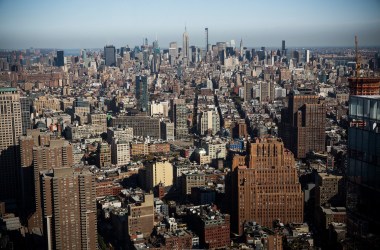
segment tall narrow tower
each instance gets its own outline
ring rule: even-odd
[[[0,200],[13,200],[17,198],[18,182],[18,154],[19,138],[22,134],[22,122],[21,111],[20,96],[16,88],[0,88]]]
[[[183,34],[183,58],[188,58],[190,54],[189,51],[189,34],[188,34],[186,26],[185,27],[185,32]]]
[[[206,26],[205,31],[205,40],[206,44],[204,45],[206,45],[205,50],[207,54],[208,51],[208,43],[209,45],[208,38],[208,29]]]

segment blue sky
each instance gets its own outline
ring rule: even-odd
[[[277,0],[267,0],[263,1],[253,0],[240,1],[208,0],[145,0],[141,1],[115,0],[0,0],[0,48],[5,49],[34,47],[39,48],[99,48],[107,44],[113,44],[118,47],[127,45],[132,46],[141,44],[144,37],[147,37],[150,45],[157,35],[160,47],[167,48],[170,41],[177,41],[181,47],[185,23],[191,40],[190,44],[204,47],[204,28],[209,27],[209,42],[213,44],[219,41],[235,40],[237,45],[242,37],[244,45],[250,47],[270,46],[281,47],[281,40],[286,40],[286,45],[307,47],[320,46],[353,46],[355,33],[359,36],[360,46],[380,46],[380,0]]]

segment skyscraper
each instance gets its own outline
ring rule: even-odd
[[[22,134],[22,120],[21,113],[20,96],[16,88],[0,88],[0,200],[13,200],[17,198],[19,185],[18,178],[19,157],[18,156],[19,138]]]
[[[278,219],[283,223],[288,223],[292,222],[303,223],[303,195],[295,166],[295,162],[293,154],[285,148],[281,139],[275,138],[257,138],[250,143],[248,150],[248,166],[233,166],[231,195],[232,199],[231,215],[233,231],[241,235],[243,230],[244,221],[255,221],[259,224],[268,227],[273,227],[273,221]]]
[[[350,125],[348,129],[348,165],[346,174],[347,178],[347,198],[346,196],[348,236],[353,240],[352,244],[359,249],[380,249],[380,198],[380,106],[380,97],[378,96],[350,96],[349,103],[349,117]]]
[[[279,128],[279,135],[284,141],[285,147],[292,151],[297,158],[305,158],[307,153],[312,151],[323,152],[325,151],[325,117],[326,117],[324,104],[319,99],[319,97],[309,90],[302,91],[294,90],[288,95],[288,107],[283,109],[281,112],[281,122]]]
[[[285,44],[285,40],[282,40],[282,56],[286,56],[286,49]]]
[[[71,167],[73,164],[73,152],[72,146],[69,142],[62,139],[52,139],[52,140],[41,143],[40,146],[34,146],[32,151],[33,157],[34,180],[34,184],[35,208],[33,212],[28,219],[28,225],[29,229],[34,231],[38,230],[42,232],[42,234],[46,235],[43,225],[45,217],[43,214],[43,202],[41,194],[42,190],[41,184],[40,173],[42,171],[55,169],[60,168]],[[41,140],[41,135],[36,137],[29,137],[29,139],[34,140]],[[26,148],[22,150],[26,153]]]
[[[108,45],[104,47],[104,51],[105,65],[108,66],[116,66],[116,50],[114,46],[112,45]]]
[[[41,172],[41,182],[42,186],[41,193],[44,221],[45,227],[47,231],[46,236],[48,249],[97,249],[97,225],[96,202],[95,177],[88,169],[81,169],[78,172],[71,168],[59,168],[52,171],[45,171]]]
[[[149,98],[148,85],[148,77],[145,75],[137,75],[136,78],[135,94],[138,103],[137,105],[139,110],[144,111],[148,111]]]
[[[183,45],[182,50],[183,58],[188,58],[190,57],[189,42],[189,35],[187,31],[187,29],[185,26],[185,32],[183,34]]]
[[[208,43],[209,45],[208,36],[208,28],[205,28],[205,42],[206,42],[205,46],[206,44],[205,49],[207,55],[208,49]]]
[[[310,50],[305,50],[305,62],[308,63],[309,63],[310,57]]]
[[[187,107],[184,99],[175,99],[171,101],[172,115],[173,113],[173,120],[175,128],[175,139],[183,139],[189,136],[189,133],[187,123],[188,108]]]
[[[27,129],[31,129],[32,128],[31,123],[31,113],[30,111],[32,103],[31,99],[27,97],[21,97],[20,100],[21,107],[22,125],[22,134],[25,135],[26,135]]]
[[[64,66],[64,51],[60,50],[58,50],[57,53],[56,62],[56,66],[59,67]]]

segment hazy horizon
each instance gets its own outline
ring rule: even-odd
[[[209,43],[213,45],[217,42],[234,40],[237,47],[243,39],[243,46],[256,48],[261,46],[279,48],[282,40],[286,40],[286,47],[312,48],[321,47],[354,47],[354,36],[358,34],[360,47],[380,47],[380,1],[374,0],[355,1],[351,0],[341,0],[331,1],[325,0],[301,2],[296,0],[282,1],[269,0],[263,3],[248,0],[235,2],[227,1],[175,1],[171,0],[163,1],[146,0],[143,5],[139,2],[114,0],[108,1],[88,1],[60,0],[54,1],[42,0],[37,2],[22,0],[0,1],[0,49],[53,48],[73,49],[86,48],[103,48],[107,43],[119,47],[128,45],[132,47],[142,44],[144,38],[148,38],[149,45],[157,38],[161,48],[168,48],[169,42],[176,41],[182,48],[182,35],[186,25],[191,45],[205,48],[204,28],[209,27]]]

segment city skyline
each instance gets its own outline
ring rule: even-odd
[[[270,1],[266,3],[256,3],[252,1],[240,1],[236,5],[226,1],[197,1],[189,3],[182,1],[169,1],[163,2],[149,1],[143,6],[130,2],[115,1],[105,4],[99,1],[83,1],[79,2],[67,1],[40,1],[36,4],[28,1],[19,1],[0,2],[0,14],[1,18],[0,27],[0,49],[16,49],[33,47],[40,48],[100,48],[107,44],[112,44],[118,47],[127,45],[132,46],[142,44],[143,39],[147,37],[150,44],[157,37],[161,47],[167,47],[169,42],[176,41],[181,45],[182,37],[186,25],[189,35],[190,45],[195,45],[203,48],[205,44],[204,28],[209,28],[209,43],[214,44],[219,41],[235,40],[238,44],[241,38],[245,47],[281,47],[281,40],[286,40],[287,47],[296,47],[351,46],[354,34],[360,36],[360,46],[380,46],[380,19],[377,14],[380,9],[380,2],[373,0],[369,0],[361,2],[349,1],[310,1],[301,5],[296,1]]]

